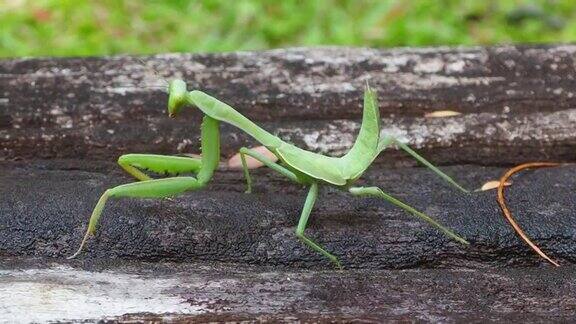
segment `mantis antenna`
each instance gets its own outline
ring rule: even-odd
[[[157,69],[148,65],[142,58],[138,57],[133,57],[133,59],[139,63],[139,65],[156,76],[160,80],[165,84],[163,85],[152,85],[136,86],[132,84],[116,84],[120,87],[128,89],[157,89],[164,90],[165,93],[170,83],[160,73]]]
[[[134,59],[140,63],[144,68],[149,70],[150,71],[164,83],[166,88],[169,84],[169,83],[161,74],[157,69],[152,66],[148,66],[148,64],[140,57],[134,57]]]

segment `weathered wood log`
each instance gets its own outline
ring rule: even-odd
[[[139,59],[124,56],[103,58],[3,60],[0,64],[0,148],[4,158],[83,158],[111,160],[126,152],[190,153],[198,150],[199,114],[190,111],[174,122],[165,117],[166,95],[159,87],[166,87],[162,78],[182,77],[194,88],[206,91],[229,103],[266,128],[308,149],[335,155],[343,153],[352,143],[359,124],[362,88],[367,81],[379,92],[385,133],[393,134],[423,150],[433,161],[444,164],[469,163],[489,165],[517,163],[529,159],[575,160],[576,111],[574,45],[524,47],[403,49],[386,50],[333,48],[313,49],[295,49],[224,54],[160,55],[147,58],[144,65]],[[223,155],[230,155],[241,146],[252,143],[249,138],[232,127],[223,126]],[[461,112],[460,116],[442,119],[425,119],[424,113],[437,110],[453,110]],[[402,155],[392,154],[389,163]],[[153,69],[161,72],[155,76]]]
[[[340,257],[347,271],[335,271],[325,259],[303,246],[293,234],[306,191],[266,169],[254,170],[255,194],[244,195],[244,181],[239,170],[219,170],[208,189],[169,200],[124,199],[110,202],[105,211],[98,233],[78,260],[64,260],[78,245],[97,197],[109,186],[133,181],[113,163],[120,154],[131,152],[197,153],[200,114],[188,109],[176,121],[166,118],[166,95],[157,87],[165,84],[152,70],[157,69],[165,78],[182,77],[194,88],[202,89],[229,103],[266,128],[304,148],[332,155],[343,154],[350,146],[359,127],[362,88],[367,81],[379,92],[384,131],[413,145],[470,189],[501,176],[507,164],[538,160],[575,160],[576,136],[575,59],[576,45],[511,47],[408,49],[382,50],[333,48],[199,55],[158,55],[141,60],[131,57],[0,60],[0,306],[8,322],[109,319],[113,321],[169,318],[184,321],[246,320],[416,320],[449,322],[470,321],[572,321],[576,298],[569,284],[576,253],[575,205],[576,168],[572,165],[526,172],[514,178],[507,195],[511,210],[528,235],[564,267],[552,272],[517,236],[503,219],[492,191],[464,195],[449,187],[424,168],[413,168],[413,161],[394,149],[385,152],[359,183],[377,185],[440,220],[472,243],[469,247],[457,245],[425,223],[380,200],[355,198],[336,190],[323,190],[314,210],[307,233]],[[253,141],[229,125],[222,125],[223,159]],[[425,118],[424,114],[437,110],[458,110],[462,115],[446,118]],[[126,302],[119,305],[119,291]]]

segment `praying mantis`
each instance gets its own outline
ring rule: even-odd
[[[246,133],[264,146],[278,158],[279,164],[259,152],[244,147],[239,149],[248,194],[252,189],[252,180],[246,162],[246,156],[250,156],[290,180],[309,188],[295,233],[304,244],[332,261],[338,268],[342,268],[339,259],[306,235],[305,230],[314,205],[317,199],[320,186],[330,186],[347,191],[354,196],[364,196],[381,198],[428,222],[450,238],[467,245],[467,241],[431,217],[419,211],[375,186],[367,187],[353,186],[373,162],[377,156],[389,146],[396,145],[457,189],[469,193],[466,189],[403,143],[390,136],[380,136],[380,114],[375,92],[367,85],[364,93],[362,122],[357,139],[347,154],[341,157],[332,157],[304,150],[284,141],[258,126],[230,106],[207,94],[198,90],[188,91],[184,80],[175,79],[168,83],[168,115],[173,118],[185,107],[196,107],[204,114],[201,129],[201,158],[144,154],[128,154],[120,157],[118,163],[123,169],[139,181],[121,185],[106,190],[99,199],[91,215],[86,233],[77,251],[70,258],[79,255],[90,236],[95,234],[97,225],[108,198],[134,197],[147,198],[163,198],[178,195],[188,191],[200,190],[210,181],[219,163],[220,157],[220,141],[219,124],[223,122],[233,125]],[[153,179],[142,171],[145,170],[173,175],[185,173],[193,174],[196,176],[179,176],[157,179]]]

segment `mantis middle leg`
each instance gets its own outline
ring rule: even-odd
[[[299,222],[297,227],[296,232],[297,237],[303,241],[307,245],[314,250],[320,253],[332,261],[339,269],[343,269],[339,261],[335,256],[328,252],[322,247],[304,235],[304,232],[311,212],[318,195],[318,184],[314,182],[311,186],[304,205]]]
[[[335,256],[328,252],[322,247],[304,235],[304,232],[314,204],[318,195],[318,184],[312,181],[311,186],[304,204],[296,231],[296,236],[304,242],[308,246],[326,257],[336,264],[338,268],[342,268],[340,262]],[[306,183],[306,179],[303,179],[298,175],[276,163],[259,153],[244,147],[240,149],[240,151],[244,172],[247,182],[248,188],[246,192],[251,192],[251,180],[248,168],[246,167],[245,155],[251,156],[262,163],[285,176],[291,180],[298,183]]]
[[[112,197],[118,198],[123,197],[158,198],[162,198],[177,195],[190,190],[197,190],[204,187],[209,181],[218,165],[220,155],[219,136],[219,122],[209,116],[205,116],[202,125],[201,133],[202,155],[201,164],[198,170],[197,177],[176,177],[143,181],[121,185],[107,190],[103,194],[98,201],[91,215],[86,233],[79,248],[76,253],[68,258],[73,258],[81,252],[90,235],[95,233],[97,224],[103,210],[108,199]]]
[[[268,167],[276,171],[285,176],[291,180],[298,183],[303,183],[303,180],[297,175],[293,172],[276,163],[269,159],[264,155],[249,149],[243,146],[239,151],[243,168],[244,175],[247,182],[247,188],[246,193],[251,193],[252,187],[252,181],[246,161],[245,157],[246,155],[250,156],[259,161]]]

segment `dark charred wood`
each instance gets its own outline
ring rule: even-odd
[[[240,170],[219,171],[208,188],[169,200],[121,199],[110,201],[104,212],[98,234],[92,239],[82,259],[104,260],[110,258],[134,259],[148,261],[169,260],[181,262],[200,261],[219,261],[280,267],[333,268],[325,258],[304,246],[294,234],[306,192],[305,188],[290,184],[267,169],[254,171],[255,189],[254,194],[244,194],[245,184]],[[307,234],[341,258],[345,268],[383,269],[447,267],[462,267],[520,265],[533,265],[543,262],[518,237],[502,216],[495,198],[495,190],[464,194],[443,183],[428,170],[422,168],[376,169],[366,173],[358,185],[376,185],[437,219],[471,242],[471,246],[462,246],[447,238],[431,226],[383,200],[353,197],[349,193],[327,188],[323,189],[311,217]],[[64,162],[48,161],[31,164],[20,162],[4,162],[0,174],[0,253],[7,256],[31,255],[62,258],[73,253],[84,233],[91,210],[104,190],[115,185],[133,181],[112,165],[73,160]],[[519,176],[507,193],[510,208],[528,234],[548,253],[563,262],[574,262],[576,253],[576,216],[574,212],[576,184],[576,167],[570,165],[556,168],[536,170]],[[485,182],[499,178],[504,169],[472,166],[446,167],[447,172],[458,178],[469,188],[476,188]]]

